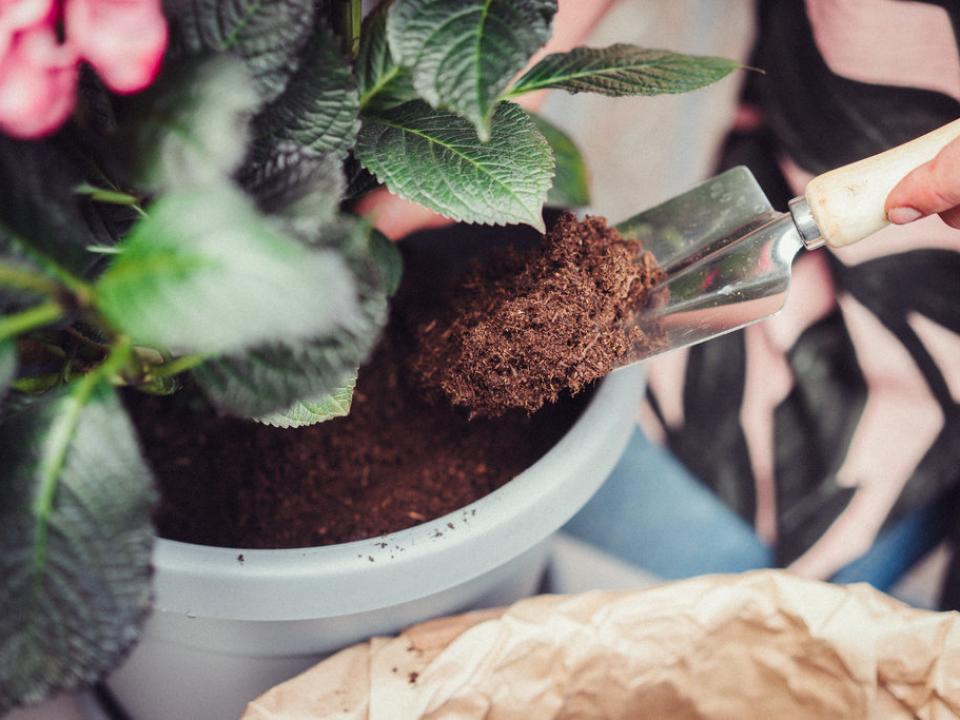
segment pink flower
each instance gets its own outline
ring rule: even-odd
[[[72,49],[58,43],[52,23],[37,22],[24,28],[18,28],[6,14],[7,9],[3,8],[4,15],[0,17],[0,107],[0,129],[14,136],[25,138],[41,136],[58,127],[66,120],[73,108],[78,69],[76,54]],[[21,7],[29,3],[15,3]]]
[[[55,19],[55,8],[52,0],[0,0],[0,58],[5,56],[15,34],[20,31],[28,29],[39,24],[47,24]]]
[[[158,73],[167,42],[167,27],[161,11],[160,0],[67,0],[65,7],[65,25],[68,42],[74,45],[82,58],[88,61],[111,89],[119,93],[134,93],[150,85]]]
[[[74,106],[79,61],[87,60],[112,90],[122,93],[136,92],[148,86],[158,73],[167,42],[167,26],[157,0],[0,0],[0,130],[21,138],[39,137],[55,130],[67,119]],[[62,10],[65,38],[61,44],[57,37],[57,27]]]

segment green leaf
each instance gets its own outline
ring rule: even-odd
[[[14,341],[8,339],[0,342],[0,404],[1,406],[6,391],[16,374],[17,366],[17,361],[16,346]]]
[[[134,643],[149,606],[152,544],[151,508],[154,497],[150,472],[142,461],[132,427],[110,385],[89,376],[45,402],[29,404],[0,427],[0,444],[4,448],[0,477],[0,649],[0,715],[14,705],[38,701],[53,692],[96,682],[119,662]]]
[[[734,61],[725,58],[688,55],[662,50],[642,48],[625,44],[617,44],[604,48],[576,48],[568,52],[548,55],[522,76],[506,94],[506,98],[513,98],[525,93],[548,88],[559,88],[571,93],[590,92],[611,96],[652,95],[667,93],[683,93],[703,87],[721,79],[740,66]]]
[[[378,265],[384,285],[384,290],[388,296],[394,295],[400,286],[403,273],[403,258],[395,243],[391,241],[384,235],[376,229],[372,229],[370,236],[370,252],[373,259]]]
[[[256,156],[239,172],[238,181],[254,198],[260,210],[276,217],[282,229],[295,236],[310,239],[326,224],[334,220],[345,186],[342,164],[334,155],[317,155],[303,148],[290,148],[277,150],[263,159]]]
[[[351,153],[344,162],[344,172],[346,179],[346,186],[343,199],[348,201],[357,199],[380,186],[379,182],[374,175],[364,168],[355,155]]]
[[[307,49],[299,70],[291,79],[284,93],[266,108],[255,120],[257,142],[272,147],[286,142],[308,148],[316,153],[334,153],[341,157],[353,146],[358,128],[359,97],[355,80],[339,49],[339,41],[325,25],[319,25]]]
[[[412,68],[414,85],[418,93],[434,107],[452,110],[472,121],[482,139],[486,140],[490,134],[490,122],[500,95],[512,79],[527,63],[532,54],[550,38],[552,16],[556,11],[555,1],[537,0],[397,0],[390,9],[387,25],[390,46],[405,66]]]
[[[133,162],[137,184],[150,191],[172,191],[216,183],[231,174],[244,158],[249,134],[248,121],[260,101],[243,63],[228,57],[219,57],[211,60],[184,63],[167,71],[160,82],[136,99],[133,117],[123,128]]]
[[[95,285],[96,306],[113,327],[129,334],[141,344],[163,347],[179,354],[232,352],[277,340],[296,341],[330,333],[360,321],[355,288],[344,260],[336,250],[308,248],[274,230],[238,190],[224,187],[167,196],[151,206],[149,217],[142,220],[123,243],[121,252]]]
[[[387,308],[384,275],[372,254],[373,239],[364,223],[357,222],[329,228],[316,241],[330,247],[336,246],[349,265],[360,301],[358,317],[349,325],[345,323],[333,330],[301,340],[288,337],[257,346],[244,352],[225,355],[209,360],[193,371],[193,376],[210,400],[220,409],[237,416],[255,418],[286,410],[297,402],[308,401],[337,392],[350,374],[366,361],[386,321]]]
[[[316,18],[316,2],[310,0],[169,0],[170,15],[176,18],[179,39],[188,52],[198,54],[229,52],[243,60],[254,79],[261,98],[265,101],[272,101],[282,92],[291,73],[297,69],[298,55],[309,38]]]
[[[386,33],[386,23],[390,2],[382,2],[364,19],[358,53],[355,64],[360,93],[360,106],[361,110],[369,106],[373,110],[383,110],[417,98],[409,70],[401,66],[391,52]]]
[[[415,101],[365,119],[355,151],[359,160],[396,194],[457,220],[485,224],[526,223],[543,230],[541,209],[552,180],[553,160],[549,146],[529,117],[517,106],[505,102],[496,109],[491,125],[491,139],[486,143],[479,141],[470,124],[456,115],[433,110],[423,102]]]
[[[37,141],[17,141],[0,133],[0,188],[4,189],[0,208],[0,223],[24,242],[29,248],[52,258],[72,272],[82,273],[89,261],[83,249],[94,240],[81,213],[82,199],[75,194],[74,188],[86,179],[78,167],[59,146],[56,138]]]
[[[353,372],[340,388],[333,392],[310,399],[296,402],[288,408],[271,414],[256,418],[258,422],[278,428],[297,428],[312,425],[349,414],[358,373]]]
[[[567,208],[582,207],[590,204],[588,173],[585,163],[574,141],[565,133],[538,115],[531,115],[532,119],[551,147],[555,160],[555,174],[553,184],[547,196],[547,205],[554,207]]]
[[[45,291],[44,286],[48,284],[55,288],[53,280],[48,278],[26,254],[24,246],[15,239],[8,235],[0,227],[0,314],[9,314],[40,302],[50,293]]]
[[[299,342],[293,340],[262,345],[242,353],[221,356],[208,361],[193,371],[193,377],[213,404],[226,413],[242,418],[255,418],[282,411],[301,401],[313,399],[334,392],[343,385],[346,374],[352,371],[365,360],[377,336],[378,327],[371,324],[362,332],[342,332],[336,335]]]

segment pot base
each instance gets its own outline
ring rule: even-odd
[[[144,637],[128,661],[107,682],[113,694],[135,720],[222,720],[238,717],[247,702],[275,683],[299,672],[324,655],[375,634],[392,633],[418,621],[472,609],[509,603],[535,591],[546,561],[544,543],[587,502],[613,468],[632,432],[633,418],[644,389],[642,366],[632,366],[608,375],[570,430],[539,460],[502,487],[450,515],[375,539],[322,547],[275,550],[214,547],[159,540],[154,551],[156,599]]]
[[[195,720],[224,720],[240,717],[246,704],[273,686],[305,670],[324,657],[363,637],[395,634],[407,626],[432,618],[464,611],[510,604],[537,591],[547,561],[548,543],[544,541],[508,563],[467,582],[434,595],[391,607],[387,613],[381,610],[329,618],[283,622],[246,621],[242,632],[237,632],[237,622],[192,617],[179,613],[155,611],[147,624],[141,644],[105,684],[131,720],[169,720],[174,717]]]

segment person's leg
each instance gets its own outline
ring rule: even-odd
[[[649,442],[640,431],[636,429],[623,456],[605,483],[591,501],[565,526],[565,531],[645,570],[664,579],[675,579],[708,573],[736,572],[771,566],[772,552],[757,537],[750,526],[731,511],[664,449]]]
[[[650,442],[636,429],[622,458],[598,493],[563,530],[663,579],[677,579],[705,573],[735,572],[772,566],[773,552],[758,539],[752,528],[723,504],[664,449]],[[837,572],[830,581],[841,583],[866,582],[881,590],[888,590],[914,565],[945,538],[955,522],[960,504],[960,488],[951,489],[924,507],[884,530],[866,553]]]

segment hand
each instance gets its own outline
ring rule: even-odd
[[[885,211],[890,221],[895,224],[905,224],[937,212],[949,226],[960,229],[960,137],[943,148],[935,158],[913,170],[896,185],[887,197]]]

